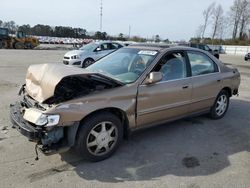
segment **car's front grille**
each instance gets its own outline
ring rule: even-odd
[[[22,104],[23,103],[25,107],[30,108],[34,108],[34,107],[43,111],[46,110],[45,108],[40,105],[39,104],[39,103],[30,97],[26,95],[24,95],[23,98]]]
[[[64,56],[64,59],[70,59],[70,57]]]
[[[70,63],[67,61],[63,61],[64,64],[67,65]]]

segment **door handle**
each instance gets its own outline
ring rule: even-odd
[[[186,89],[190,87],[187,85],[182,87],[184,89]]]
[[[218,79],[217,82],[220,82],[222,80]]]

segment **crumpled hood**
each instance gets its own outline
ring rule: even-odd
[[[62,80],[62,78],[72,75],[82,75],[87,73],[88,74],[89,72],[83,69],[75,68],[76,67],[71,67],[60,64],[40,64],[36,65],[31,65],[28,69],[26,77],[26,90],[27,92],[32,98],[41,103],[43,102],[54,95],[55,88],[58,83]]]

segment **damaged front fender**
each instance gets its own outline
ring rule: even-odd
[[[49,154],[59,153],[63,151],[67,151],[71,147],[74,145],[75,137],[78,126],[78,122],[72,122],[72,125],[69,127],[56,126],[52,127],[37,126],[32,123],[30,123],[26,120],[23,117],[22,110],[19,110],[22,108],[21,104],[17,102],[18,103],[12,104],[10,106],[10,118],[13,126],[12,127],[16,129],[23,135],[29,139],[29,141],[32,141],[37,143],[39,148],[43,153],[48,155]]]

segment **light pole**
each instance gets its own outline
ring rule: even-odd
[[[129,25],[129,38],[130,40],[131,30],[131,25]]]
[[[103,9],[103,5],[102,0],[101,0],[100,11],[100,32],[102,32],[102,23]]]

